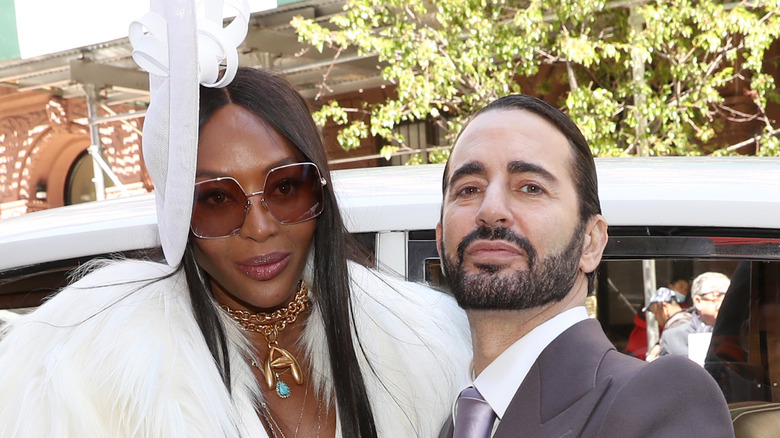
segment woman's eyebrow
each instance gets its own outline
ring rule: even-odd
[[[230,172],[220,170],[200,169],[196,169],[196,178],[214,178],[221,177],[230,176]],[[265,167],[262,171],[268,173],[271,169],[285,165],[292,164],[299,162],[295,157],[285,157],[270,164]]]
[[[201,169],[197,169],[195,177],[198,178],[215,178],[228,176],[223,172],[205,169],[205,170]]]

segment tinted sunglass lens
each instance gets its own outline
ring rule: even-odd
[[[314,218],[322,212],[323,202],[322,186],[320,182],[320,175],[316,167],[310,163],[303,163],[295,165],[281,167],[273,170],[267,175],[264,191],[264,200],[267,207],[274,217],[282,224],[296,224]]]
[[[199,183],[195,186],[193,210],[191,224],[191,228],[194,234],[199,237],[220,237],[235,234],[241,227],[244,221],[247,200],[240,186],[232,179],[222,178]]]
[[[266,177],[263,191],[250,194],[250,198],[256,196],[262,196],[263,205],[280,224],[297,224],[317,217],[323,211],[323,195],[321,177],[317,168],[313,163],[301,163],[276,168],[271,170]],[[230,236],[239,232],[244,223],[248,205],[247,195],[234,179],[226,177],[199,182],[195,186],[191,230],[195,236],[202,238],[213,238]]]

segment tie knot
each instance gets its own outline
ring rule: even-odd
[[[479,392],[474,387],[470,387],[461,392],[457,404],[453,438],[488,438],[491,434],[496,416],[491,406],[487,403]]]
[[[459,396],[459,400],[468,399],[478,400],[484,402],[485,401],[481,394],[475,387],[472,386],[465,389],[461,392]]]

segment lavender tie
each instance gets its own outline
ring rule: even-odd
[[[494,411],[475,388],[469,387],[460,394],[457,404],[455,417],[453,438],[489,438],[491,434],[496,416]]]

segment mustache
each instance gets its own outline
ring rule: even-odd
[[[459,264],[463,264],[463,254],[467,246],[478,240],[501,240],[515,244],[525,251],[528,257],[528,265],[532,267],[536,257],[536,252],[528,239],[518,235],[508,228],[504,227],[496,227],[480,226],[464,237],[457,248],[457,255]]]

